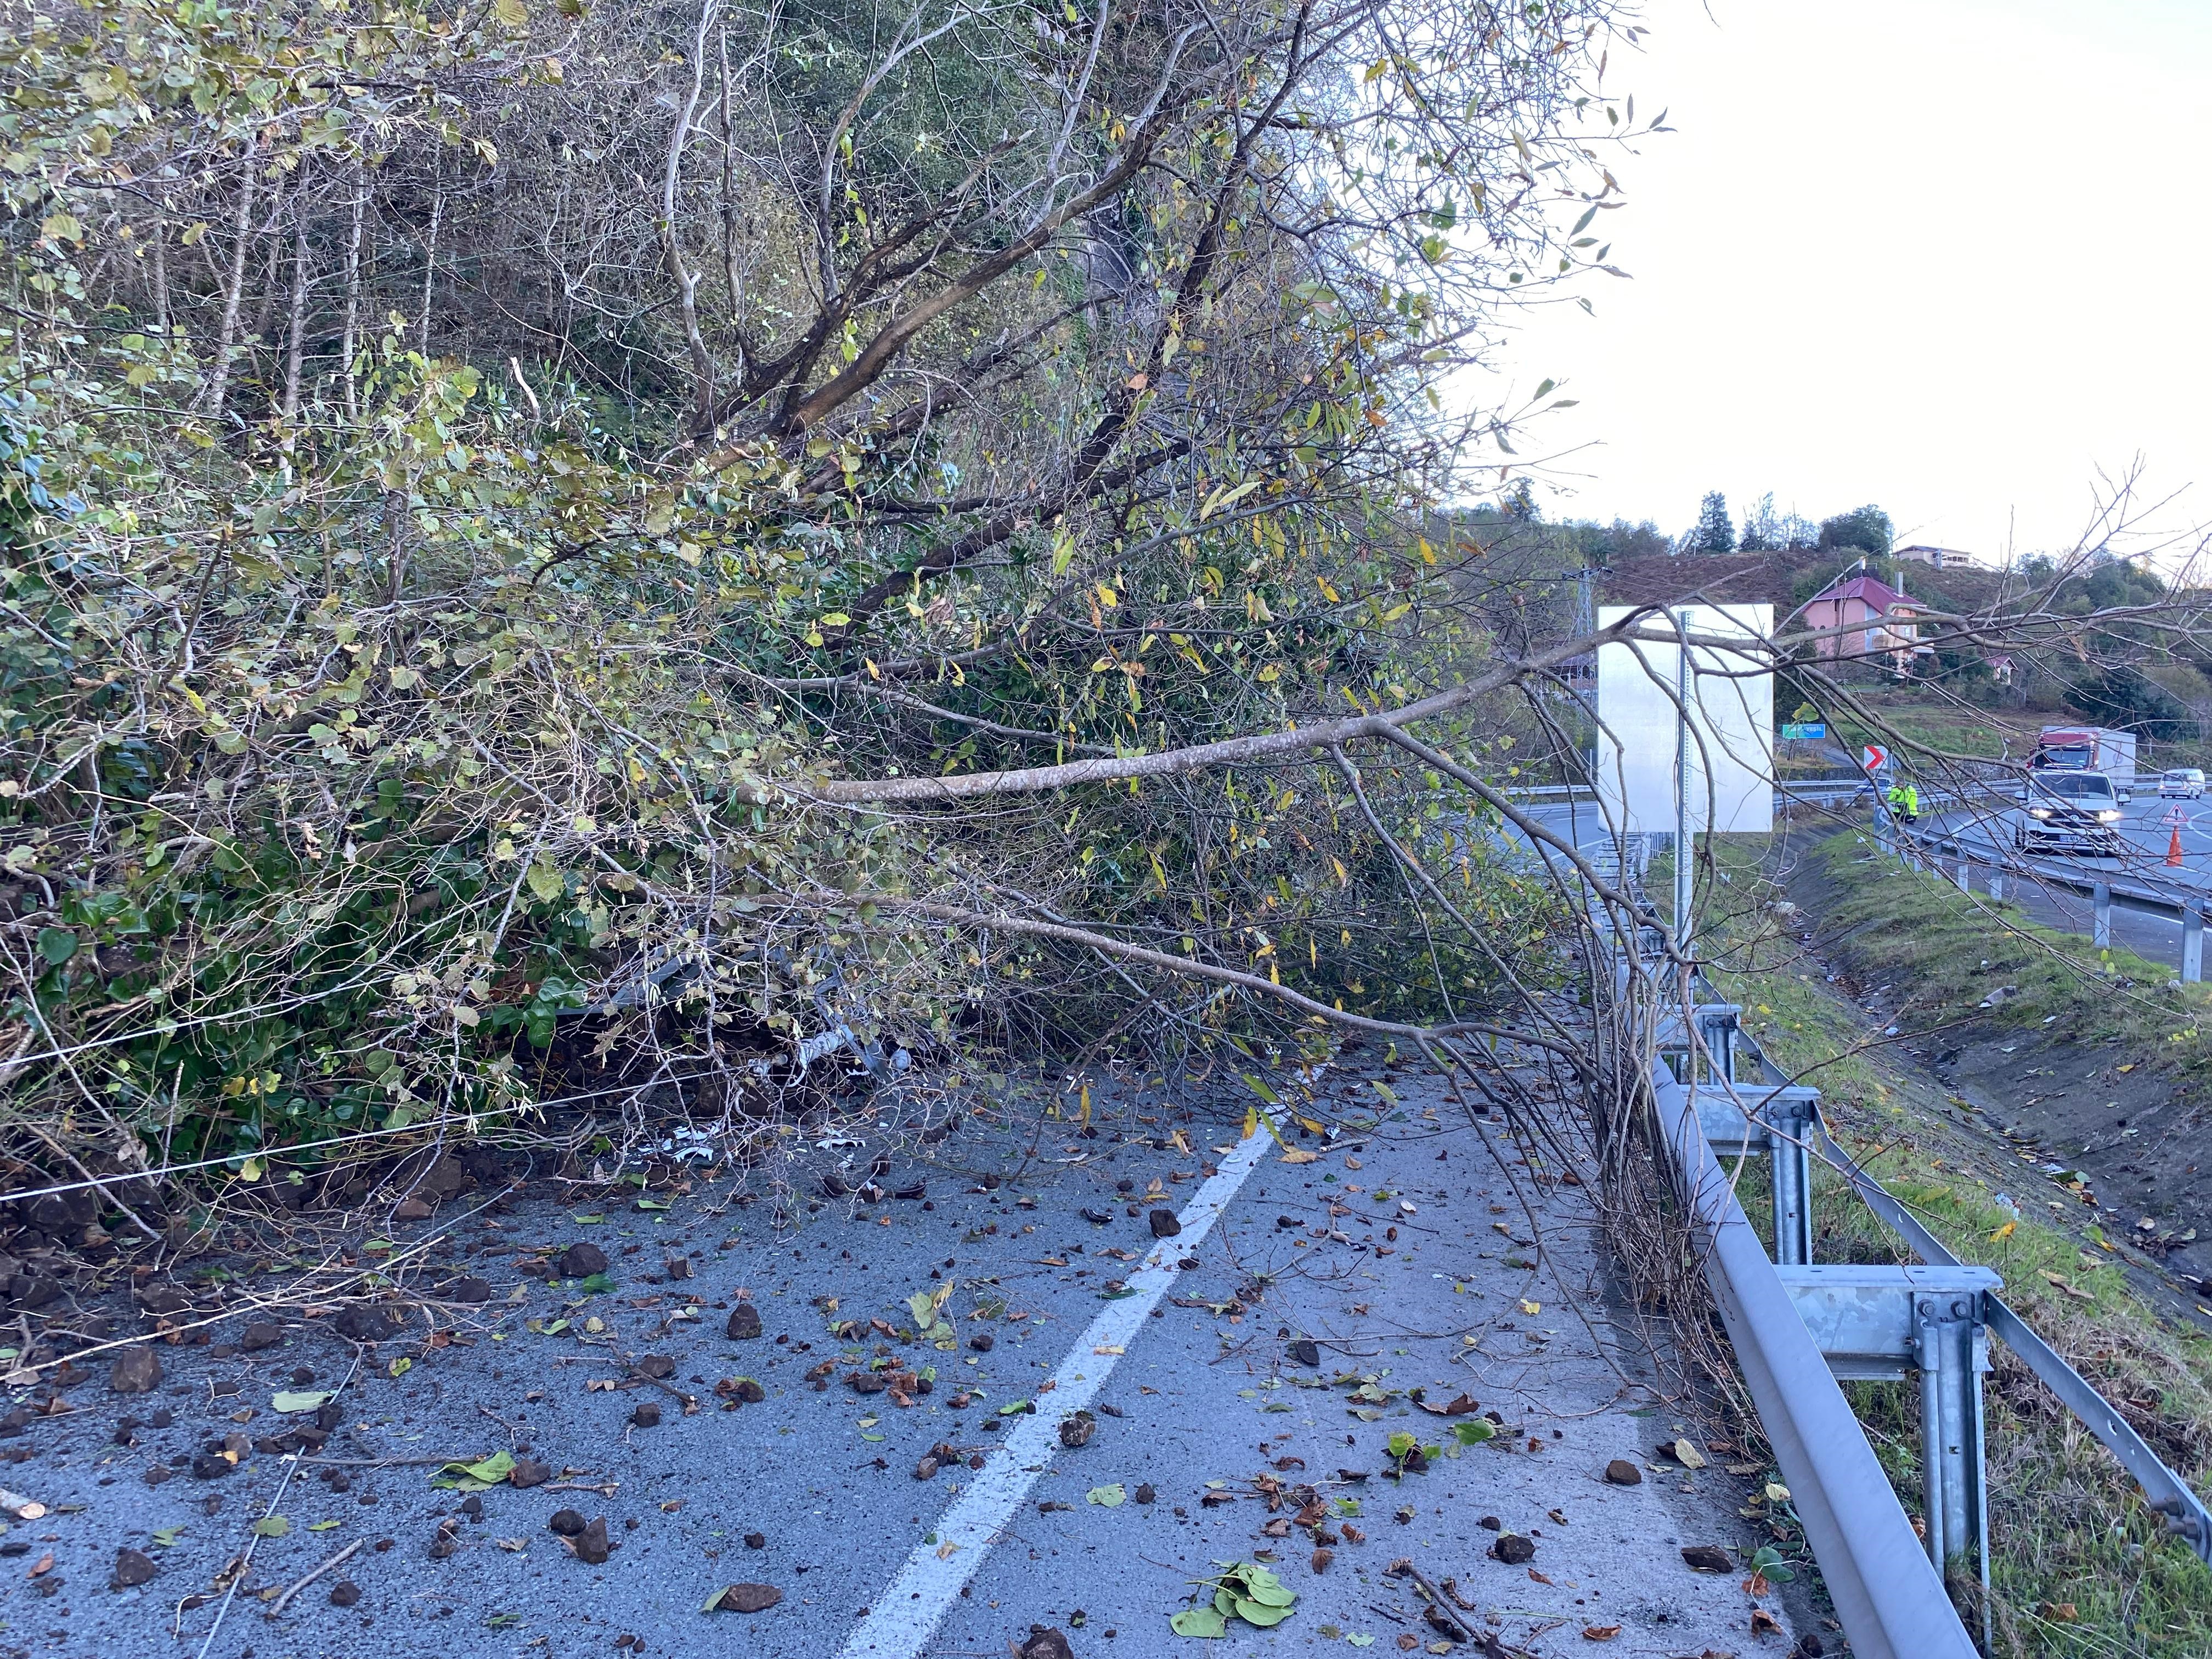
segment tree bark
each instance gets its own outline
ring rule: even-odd
[[[280,410],[280,425],[286,430],[285,446],[290,447],[290,430],[299,414],[304,341],[307,309],[309,254],[304,181],[295,195],[293,204],[293,235],[291,284],[289,295],[283,388]]]
[[[166,336],[171,331],[172,321],[166,259],[167,222],[165,216],[155,219],[153,228],[152,246],[154,301],[157,325],[160,332]]]
[[[362,264],[367,191],[362,170],[357,163],[354,173],[349,228],[344,268],[345,305],[341,347],[340,376],[349,422],[357,422],[361,414],[355,360],[358,349]]]
[[[1449,714],[1522,679],[1636,633],[1644,612],[1639,611],[1597,633],[1566,640],[1438,693],[1390,711],[1322,721],[1307,727],[1254,734],[1149,754],[1089,759],[1053,766],[945,775],[824,781],[806,792],[817,800],[842,803],[902,802],[927,803],[1059,789],[1082,784],[1170,775],[1216,766],[1245,764],[1321,750],[1367,737],[1395,741],[1395,727]]]
[[[662,184],[662,225],[665,249],[678,291],[678,313],[692,367],[694,385],[691,423],[695,432],[703,437],[713,427],[714,402],[714,363],[703,339],[697,315],[696,292],[699,276],[685,266],[677,220],[682,161],[703,88],[704,57],[707,38],[719,14],[720,0],[703,0],[693,46],[690,86],[671,137]]]
[[[249,246],[251,222],[258,181],[255,168],[258,147],[249,149],[233,226],[234,241],[230,263],[225,283],[213,368],[203,394],[202,407],[210,416],[220,416],[223,409],[237,332]]]
[[[419,348],[426,357],[429,355],[429,331],[438,248],[441,227],[445,193],[442,183],[442,164],[441,161],[426,246],[425,267],[418,329]]]

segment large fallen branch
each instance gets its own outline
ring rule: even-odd
[[[1154,777],[1328,750],[1363,738],[1385,738],[1402,726],[1454,713],[1517,682],[1556,667],[1563,662],[1636,635],[1645,617],[1657,607],[1645,607],[1602,629],[1565,641],[1431,696],[1394,709],[1149,753],[1087,759],[1055,765],[945,775],[828,781],[808,786],[805,793],[818,800],[842,804],[946,802],[978,797],[1049,791],[1082,784]]]

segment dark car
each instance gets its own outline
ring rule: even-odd
[[[2015,848],[2026,854],[2046,851],[2099,856],[2118,856],[2124,848],[2116,827],[2123,818],[2122,804],[2111,780],[2103,774],[2082,771],[2040,770],[2030,773],[2014,836]]]

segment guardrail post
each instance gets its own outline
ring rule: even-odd
[[[2206,920],[2201,911],[2191,907],[2184,909],[2182,918],[2182,939],[2181,978],[2185,983],[2200,982],[2203,979],[2203,943]]]
[[[1924,1295],[1916,1299],[1917,1364],[1921,1382],[1927,1545],[1931,1559],[1941,1572],[1950,1559],[1971,1550],[1975,1557],[1983,1593],[1984,1647],[1989,1644],[1987,1511],[1984,1463],[1982,1372],[1988,1368],[1986,1336],[1978,1294],[1952,1292]]]
[[[2093,943],[2097,949],[2110,948],[2112,910],[2112,888],[2108,883],[2099,882],[2093,884],[2094,920],[2093,924]]]
[[[2000,871],[1992,866],[1987,880],[1987,889],[1990,898],[1994,902],[2002,901],[2004,895],[2005,878]]]
[[[1956,884],[1962,892],[1971,892],[1971,864],[1967,857],[1961,854],[1957,861],[1955,877]]]
[[[1774,1260],[1778,1266],[1805,1266],[1812,1261],[1810,1147],[1819,1114],[1818,1101],[1806,1094],[1778,1092],[1770,1098],[1761,1113],[1771,1130],[1770,1161],[1773,1211]]]
[[[1737,1027],[1737,1016],[1731,1007],[1711,1014],[1699,1022],[1699,1035],[1715,1078],[1732,1083],[1736,1080],[1735,1057],[1735,1037]]]

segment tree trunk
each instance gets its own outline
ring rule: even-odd
[[[172,324],[166,262],[166,216],[155,220],[152,236],[153,295],[157,326],[160,332],[165,336],[170,332]]]
[[[694,42],[690,87],[672,135],[665,167],[662,196],[663,227],[666,255],[678,290],[679,316],[691,362],[694,384],[691,422],[695,433],[703,439],[711,430],[714,423],[714,362],[705,343],[698,319],[696,295],[700,276],[687,268],[682,252],[678,216],[682,160],[703,88],[704,48],[720,9],[720,0],[704,0]]]
[[[234,224],[234,244],[224,289],[213,368],[203,395],[203,406],[206,413],[218,417],[222,413],[237,332],[256,187],[255,151],[249,149]]]
[[[738,342],[738,359],[733,379],[742,386],[745,373],[744,346],[744,283],[738,253],[733,134],[730,107],[731,80],[726,36],[720,37],[720,124],[722,145],[720,216],[724,271],[730,323]]]
[[[367,191],[361,168],[356,165],[344,275],[345,304],[340,371],[344,402],[349,422],[357,422],[361,414],[355,364],[359,342],[362,262]]]
[[[427,240],[425,267],[418,331],[420,348],[426,358],[429,352],[429,331],[437,253],[442,219],[444,195],[441,165],[440,176],[434,196],[433,208]]]
[[[309,255],[303,188],[295,193],[293,206],[293,265],[289,298],[283,391],[281,407],[281,424],[286,432],[285,445],[290,446],[290,430],[299,414],[304,337],[307,310],[308,265]]]

